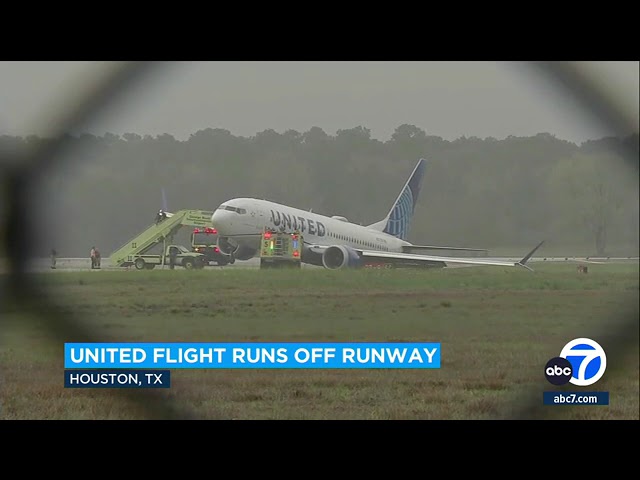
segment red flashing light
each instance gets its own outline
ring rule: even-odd
[[[299,252],[298,251],[294,251],[293,254],[294,257],[298,257],[299,256]]]
[[[193,231],[193,233],[200,233],[200,230],[197,228],[196,227]]]
[[[218,231],[214,228],[206,227],[204,230],[205,233],[208,234],[216,234],[217,232]]]
[[[264,238],[266,239],[270,239],[271,237],[271,232],[267,232],[264,234]]]
[[[217,247],[214,247],[214,252],[217,253],[221,250]]]

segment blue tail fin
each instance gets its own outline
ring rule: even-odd
[[[418,199],[422,184],[426,163],[426,159],[420,159],[391,209],[384,219],[368,227],[394,236],[403,240],[407,239],[412,218]]]

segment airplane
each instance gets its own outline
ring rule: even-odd
[[[296,231],[301,233],[304,242],[301,258],[301,262],[330,269],[336,269],[368,266],[423,267],[447,267],[460,264],[469,265],[489,265],[509,267],[522,267],[532,270],[526,263],[545,241],[541,242],[520,260],[515,262],[466,257],[461,258],[421,254],[420,251],[444,249],[444,250],[487,251],[472,248],[420,245],[414,245],[406,240],[419,195],[427,161],[421,158],[386,216],[378,222],[365,226],[352,223],[342,216],[326,216],[270,201],[252,198],[236,198],[223,202],[214,212],[211,220],[219,235],[217,245],[222,253],[231,257],[231,261],[250,259],[258,254],[261,236],[266,228],[292,233]]]

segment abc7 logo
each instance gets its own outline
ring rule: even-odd
[[[571,384],[579,386],[587,386],[596,383],[603,375],[606,369],[606,355],[602,347],[596,342],[590,339],[584,338],[579,338],[571,341],[564,346],[559,357],[555,357],[548,361],[545,367],[545,377],[552,385],[563,385],[570,382]]]
[[[569,382],[573,374],[573,368],[571,364],[567,359],[560,357],[555,357],[548,361],[545,367],[545,375],[547,380],[554,385],[563,385]]]

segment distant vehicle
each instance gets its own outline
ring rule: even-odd
[[[214,263],[219,266],[223,266],[235,262],[234,258],[228,255],[224,255],[217,246],[218,238],[217,230],[209,227],[203,228],[195,228],[191,235],[191,241],[192,251],[203,254],[205,257],[207,264]]]
[[[197,252],[193,252],[181,245],[168,245],[164,254],[154,255],[150,254],[136,255],[133,256],[133,264],[137,270],[143,270],[145,269],[150,270],[159,265],[164,265],[169,266],[171,263],[171,255],[174,254],[175,262],[174,266],[181,266],[187,269],[200,269],[205,266],[206,260],[204,255]]]

